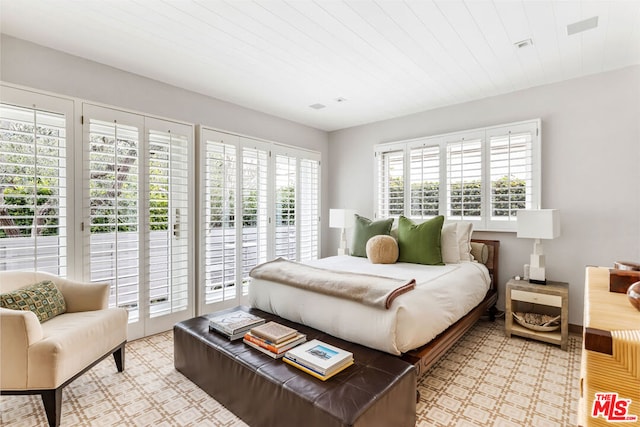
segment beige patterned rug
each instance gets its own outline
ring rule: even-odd
[[[568,426],[577,424],[578,387],[580,364],[581,336],[570,335],[567,353],[556,346],[514,337],[509,339],[504,336],[504,321],[481,321],[429,371],[419,381],[420,401],[417,407],[417,426]],[[173,366],[173,348],[172,333],[168,332],[127,343],[126,368],[124,374],[117,374],[112,357],[106,359],[63,390],[62,426],[246,426],[243,422],[175,370]],[[2,396],[0,402],[1,426],[47,426],[40,396]]]

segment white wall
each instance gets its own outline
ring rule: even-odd
[[[322,196],[321,205],[328,218],[327,180],[328,136],[326,132],[273,116],[189,91],[157,81],[15,38],[0,34],[0,80],[6,82],[86,100],[101,103],[176,120],[205,125],[236,133],[319,151],[322,157]],[[323,249],[328,243],[328,227],[322,230]]]
[[[627,68],[462,104],[329,133],[329,208],[351,208],[370,218],[373,213],[373,146],[378,143],[400,140],[535,118],[542,118],[542,207],[560,209],[562,233],[560,238],[543,243],[547,254],[547,278],[570,283],[570,323],[582,325],[584,273],[585,265],[612,266],[615,260],[640,260],[640,65]],[[532,240],[515,238],[515,233],[493,233],[483,232],[476,236],[501,240],[500,293],[500,307],[504,300],[504,285],[509,277],[520,274],[532,251]],[[331,230],[328,253],[335,253],[338,240],[337,231]]]

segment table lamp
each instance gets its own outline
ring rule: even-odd
[[[535,239],[533,253],[530,257],[529,278],[529,283],[546,284],[545,265],[545,257],[542,244],[540,239],[554,239],[560,235],[560,226],[559,211],[555,209],[530,209],[528,210],[517,210],[517,238],[531,238]]]
[[[353,226],[355,222],[355,211],[348,209],[330,209],[329,226],[332,228],[341,228],[340,244],[338,250],[338,255],[349,255],[349,250],[347,246],[346,235],[346,228],[349,228]]]

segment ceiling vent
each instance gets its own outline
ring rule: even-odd
[[[519,49],[525,48],[526,47],[533,46],[533,43],[531,38],[523,40],[522,40],[518,42],[514,43],[514,46]]]
[[[567,35],[571,35],[586,31],[592,29],[596,28],[598,25],[598,16],[593,16],[595,17],[590,18],[567,25]]]
[[[324,104],[316,103],[309,106],[310,108],[318,110],[327,107]]]

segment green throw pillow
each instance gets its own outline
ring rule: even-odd
[[[420,224],[415,224],[412,220],[400,215],[398,227],[398,237],[399,255],[398,262],[402,262],[432,265],[444,265],[441,252],[441,231],[444,221],[444,216],[438,216],[431,219]]]
[[[389,235],[390,233],[393,222],[393,218],[382,220],[372,222],[370,219],[355,214],[355,223],[352,243],[351,256],[366,257],[366,245],[368,240],[372,237],[378,235]]]
[[[66,312],[66,304],[62,294],[52,281],[42,281],[42,282],[9,292],[0,295],[0,306],[7,309],[31,311],[35,313],[41,323],[58,315]]]

